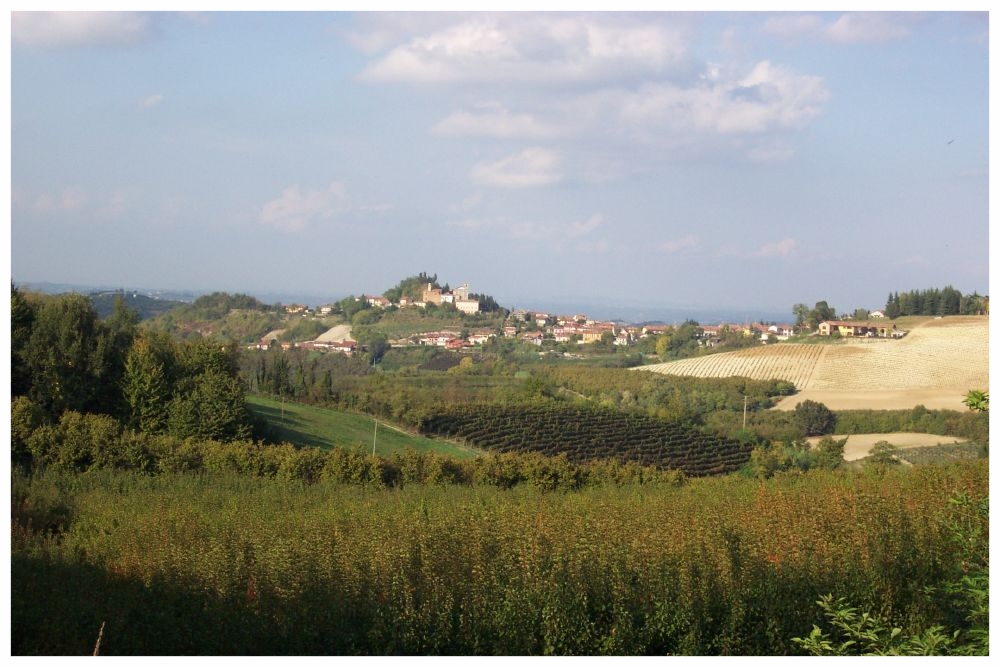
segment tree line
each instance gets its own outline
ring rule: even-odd
[[[970,315],[979,315],[988,312],[988,298],[975,293],[964,295],[950,285],[942,289],[932,288],[932,289],[890,293],[887,299],[885,310],[886,316],[892,319],[902,316],[920,315],[925,316]]]
[[[12,397],[40,423],[56,424],[67,413],[104,415],[130,428],[147,433],[226,440],[249,437],[252,431],[250,416],[243,403],[243,387],[238,377],[237,348],[233,345],[201,338],[179,341],[166,334],[139,329],[137,315],[118,301],[111,316],[102,321],[88,299],[78,293],[55,296],[26,295],[11,285],[12,339],[11,347]]]

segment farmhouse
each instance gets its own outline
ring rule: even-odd
[[[373,307],[382,308],[387,308],[391,305],[390,301],[386,298],[382,296],[366,296],[365,299],[368,304]]]
[[[521,335],[521,339],[525,341],[536,345],[541,346],[545,335],[541,332],[535,331],[537,332],[527,332]]]
[[[430,345],[434,346],[445,347],[452,341],[460,338],[459,333],[452,331],[441,331],[437,332],[427,332],[420,335],[419,342],[422,345]]]
[[[845,337],[892,338],[901,338],[906,332],[897,330],[896,324],[886,324],[867,322],[860,322],[832,320],[821,322],[818,326],[818,334],[822,336],[830,336],[836,334]]]
[[[469,333],[468,340],[472,345],[481,345],[486,343],[491,338],[495,337],[496,334],[492,331],[488,330],[478,330]]]
[[[277,329],[265,334],[259,341],[257,345],[258,349],[267,349],[278,345],[280,336],[284,333],[285,329]]]

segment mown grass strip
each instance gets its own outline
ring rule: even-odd
[[[297,445],[317,447],[326,450],[336,447],[352,448],[358,446],[370,452],[374,442],[377,454],[384,456],[406,448],[438,453],[460,459],[473,458],[479,453],[452,443],[409,434],[380,420],[376,439],[375,421],[372,417],[354,414],[287,401],[283,402],[257,395],[246,395],[247,408],[257,417],[266,420],[279,440]]]

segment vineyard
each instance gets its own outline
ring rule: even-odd
[[[807,386],[814,370],[826,346],[799,344],[787,344],[721,353],[646,366],[641,369],[669,375],[680,375],[706,378],[729,377],[745,377],[757,380],[781,379],[791,382],[799,389]]]
[[[570,462],[583,462],[598,459],[612,459],[665,469],[679,470],[690,476],[718,475],[735,471],[749,460],[751,445],[707,434],[662,419],[610,410],[575,407],[535,406],[466,405],[451,407],[425,418],[419,427],[422,433],[460,439],[476,447],[495,452],[533,451],[552,456],[564,454]]]
[[[700,377],[746,377],[754,379],[780,379],[793,382],[800,392],[793,398],[783,400],[779,408],[789,409],[806,398],[823,402],[833,409],[897,409],[922,404],[930,408],[964,410],[961,399],[969,388],[989,388],[989,318],[968,316],[917,320],[907,336],[900,340],[848,339],[837,344],[824,345],[780,344],[647,366],[642,369],[670,375],[684,375]]]

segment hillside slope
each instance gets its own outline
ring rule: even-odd
[[[962,399],[969,388],[989,389],[989,319],[971,316],[923,320],[915,323],[906,337],[900,340],[849,339],[838,344],[823,345],[781,344],[641,367],[640,369],[672,375],[691,375],[699,377],[745,376],[755,379],[781,379],[793,382],[800,392],[779,402],[777,409],[791,409],[804,399],[821,401],[833,409],[885,409],[908,408],[920,404],[929,408],[965,410]]]

